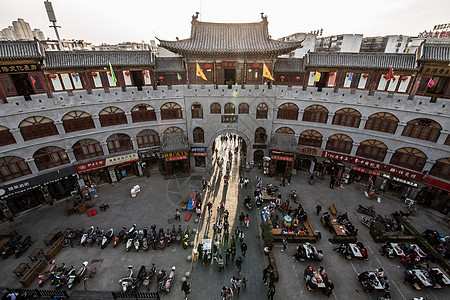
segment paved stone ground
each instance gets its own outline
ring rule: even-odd
[[[306,174],[301,173],[293,178],[290,186],[279,187],[283,197],[288,197],[291,189],[296,189],[308,214],[311,225],[322,232],[323,238],[317,244],[317,248],[323,250],[325,258],[322,263],[336,287],[331,297],[338,299],[372,299],[383,295],[378,293],[367,294],[363,292],[355,274],[383,266],[391,283],[391,292],[393,299],[411,299],[416,296],[425,296],[431,299],[447,299],[445,295],[450,289],[427,289],[417,292],[402,282],[404,267],[400,265],[399,259],[389,259],[378,255],[378,245],[373,242],[368,233],[368,229],[359,222],[361,215],[356,212],[358,204],[367,205],[374,204],[377,212],[385,216],[395,210],[404,209],[404,204],[394,197],[385,196],[380,204],[364,198],[363,187],[356,184],[332,190],[328,188],[328,180],[308,185]],[[189,177],[170,180],[164,180],[159,174],[148,177],[132,177],[121,181],[114,186],[104,185],[99,187],[99,198],[94,201],[97,205],[108,202],[110,209],[90,218],[86,214],[66,216],[64,200],[52,206],[46,206],[19,216],[12,224],[0,224],[0,229],[13,228],[23,235],[31,235],[34,242],[25,254],[17,259],[13,256],[0,262],[2,286],[20,287],[19,281],[11,272],[21,262],[29,262],[27,255],[36,247],[46,248],[43,241],[47,234],[67,227],[86,228],[92,225],[97,226],[106,231],[111,227],[118,231],[123,226],[130,227],[134,222],[140,228],[154,224],[164,228],[172,227],[167,222],[181,202],[181,198],[186,197],[200,187],[201,178],[207,174],[196,173]],[[219,273],[216,262],[206,266],[196,262],[192,264],[185,259],[192,249],[184,251],[180,245],[174,245],[164,250],[131,252],[127,253],[123,244],[116,248],[83,247],[65,248],[55,257],[57,262],[78,267],[85,259],[98,268],[98,274],[88,282],[88,290],[103,291],[120,291],[118,280],[124,275],[127,265],[132,264],[137,272],[141,265],[150,266],[152,262],[159,268],[170,269],[173,264],[177,267],[174,286],[169,294],[163,295],[163,299],[182,299],[181,279],[187,271],[192,271],[192,293],[189,299],[220,299],[220,290],[223,285],[230,286],[230,277],[239,275],[232,263]],[[333,202],[340,212],[347,211],[350,219],[359,230],[358,239],[366,245],[369,251],[369,261],[348,261],[331,250],[338,245],[328,243],[329,234],[323,227],[315,212],[316,203],[322,204],[323,211]],[[263,255],[259,233],[259,220],[256,215],[257,209],[250,210],[250,229],[245,229],[248,251],[243,264],[242,275],[249,279],[247,287],[242,289],[240,299],[264,299],[268,288],[262,285],[262,270],[269,262]],[[291,260],[297,246],[289,243],[287,252],[281,252],[281,245],[275,245],[274,251],[280,276],[275,299],[317,298],[324,297],[319,291],[307,292],[302,272],[310,264],[318,268],[318,263],[307,262],[301,263]],[[206,192],[204,204],[209,200],[217,207],[222,199],[230,213],[230,232],[234,232],[237,216],[243,211],[242,200],[246,195],[252,195],[253,185],[244,190],[237,187],[238,160],[233,163],[230,184],[225,187],[222,178],[218,179],[217,168],[212,173],[212,190]],[[435,212],[420,208],[415,217],[410,217],[410,221],[420,232],[428,228],[436,229],[445,235],[450,232],[448,224],[443,223]],[[189,222],[184,222],[185,212],[181,215],[183,228],[188,224],[193,228],[199,225],[199,240],[204,236],[213,237],[212,225],[217,219],[216,209],[209,220],[205,215],[197,225],[192,217]],[[129,189],[139,183],[142,191],[136,198],[130,198]],[[261,170],[253,169],[248,175],[252,185],[256,175],[261,176]],[[276,181],[272,178],[263,177],[263,184]],[[74,287],[77,292],[82,290],[82,284]],[[241,254],[238,241],[236,258]],[[150,290],[156,290],[156,285],[153,281]],[[37,281],[30,287],[37,288]],[[47,284],[44,288],[53,288]]]

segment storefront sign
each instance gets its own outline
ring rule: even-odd
[[[253,145],[253,149],[265,149],[268,147],[265,145]]]
[[[383,173],[382,176],[385,178],[399,182],[405,184],[415,187],[419,186],[418,185],[417,183],[406,179],[395,176],[395,175]]]
[[[169,158],[176,157],[185,156],[185,158],[188,154],[188,151],[177,151],[179,152],[175,152],[165,153],[163,154],[165,158]]]
[[[120,164],[133,161],[139,160],[139,158],[138,153],[129,153],[131,154],[127,154],[118,156],[110,157],[106,159],[106,166],[111,166]]]
[[[164,159],[167,161],[171,161],[182,160],[187,159],[187,156],[185,155],[181,156],[173,157],[168,157]]]
[[[13,73],[24,72],[35,71],[39,70],[38,65],[36,64],[15,64],[13,65],[1,65],[0,68],[0,74],[3,73]]]
[[[342,154],[326,151],[324,151],[322,155],[322,157],[328,158],[345,162],[351,162],[352,158],[352,157],[348,155]]]
[[[206,147],[191,147],[190,154],[192,156],[207,156],[207,152]]]
[[[76,166],[78,172],[81,173],[87,172],[93,170],[99,169],[105,167],[106,165],[106,159],[102,159],[102,160],[93,161],[93,162],[84,163],[77,165]]]
[[[446,191],[449,192],[450,192],[450,184],[446,182],[436,179],[432,178],[428,176],[427,176],[424,181],[424,183]]]
[[[276,160],[289,161],[293,161],[293,157],[280,156],[276,155],[272,155],[271,158],[271,159]]]
[[[380,176],[381,174],[381,172],[369,169],[362,167],[354,166],[350,166],[350,169],[353,170],[364,173],[372,175]]]
[[[298,151],[300,154],[314,156],[318,156],[318,157],[322,156],[323,152],[323,149],[316,147],[308,146],[298,145]]]
[[[441,76],[450,77],[450,67],[446,66],[424,66],[422,73],[424,74],[437,76]]]
[[[236,61],[223,61],[221,62],[222,68],[227,69],[236,69],[238,66],[238,62]]]
[[[380,170],[384,170],[385,166],[385,164],[375,161],[370,160],[368,159],[356,157],[353,157],[352,162],[354,164],[360,165],[362,166],[369,167],[373,169]]]
[[[423,178],[423,174],[418,173],[416,172],[401,168],[396,166],[388,165],[385,170],[386,172],[404,177],[411,179],[415,181],[421,181]]]
[[[236,115],[222,115],[221,118],[221,122],[224,123],[237,123],[238,121],[238,116]]]

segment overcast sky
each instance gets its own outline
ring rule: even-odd
[[[172,40],[176,38],[189,38],[191,17],[197,11],[201,12],[200,20],[207,22],[260,22],[260,11],[268,15],[269,31],[273,38],[277,38],[299,32],[308,32],[323,28],[323,36],[348,33],[368,36],[395,35],[400,34],[414,36],[423,31],[432,29],[435,24],[450,23],[450,0],[322,0],[318,1],[290,0],[281,1],[267,0],[202,0],[89,0],[53,0],[53,5],[60,29],[60,36],[64,39],[81,39],[95,43],[116,43],[128,41],[139,42],[143,40],[147,42],[157,36],[162,39]],[[50,26],[42,0],[0,0],[0,29],[10,26],[13,20],[21,18],[30,23],[31,28],[40,28],[46,36],[55,39],[55,34]]]

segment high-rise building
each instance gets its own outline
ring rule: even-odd
[[[45,38],[44,34],[41,30],[36,28],[32,30],[31,29],[30,25],[21,18],[16,21],[12,21],[12,25],[5,28],[0,31],[0,39],[7,40],[34,40],[32,39],[44,40]]]

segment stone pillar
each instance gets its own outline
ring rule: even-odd
[[[59,135],[64,135],[65,133],[65,132],[62,121],[54,121],[54,123],[58,131]]]
[[[133,122],[131,114],[131,112],[127,111],[129,112],[125,112],[125,114],[127,121],[128,124],[132,124]]]
[[[425,165],[423,169],[423,171],[425,171],[429,172],[433,166],[435,162],[435,160],[433,160],[427,159]]]
[[[74,154],[74,150],[71,148],[65,150],[68,156],[70,163],[76,162],[77,159],[76,158]]]
[[[392,157],[395,152],[394,150],[389,149],[388,148],[387,153],[383,161],[383,163],[387,165],[389,164]]]
[[[367,121],[368,119],[368,117],[363,117],[365,116],[361,117],[361,120],[359,125],[359,129],[364,129]]]
[[[350,153],[350,156],[355,156],[358,148],[360,144],[358,143],[353,143],[353,146]]]
[[[21,136],[20,128],[13,128],[11,129],[10,130],[10,131],[14,138],[18,144],[23,143],[24,143],[24,140],[22,134]]]
[[[95,126],[95,128],[100,128],[102,127],[99,119],[99,115],[94,115],[92,116]]]
[[[436,142],[437,144],[442,145],[444,144],[446,140],[449,135],[450,132],[449,132],[445,130],[441,130],[440,133],[440,135],[437,141]]]
[[[33,175],[34,174],[35,174],[39,172],[39,171],[35,163],[34,158],[27,158],[29,159],[25,159],[25,161],[28,165],[28,166],[30,169]]]
[[[325,150],[326,149],[327,141],[328,143],[328,138],[323,138],[321,148]]]
[[[139,148],[138,145],[137,139],[136,137],[132,137],[131,140],[132,141],[133,149],[137,150]]]
[[[335,113],[330,113],[328,114],[327,125],[331,125],[333,120],[334,114]]]
[[[155,108],[156,121],[161,121],[162,117],[161,119],[161,115],[160,113],[161,111],[158,107],[156,110]]]
[[[407,124],[405,123],[399,122],[396,130],[394,134],[396,136],[401,136],[404,128]]]
[[[300,121],[304,120],[303,119],[304,110],[299,110],[298,120]]]
[[[107,142],[101,142],[100,144],[104,153],[104,155],[110,154],[109,151],[107,144]]]

